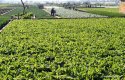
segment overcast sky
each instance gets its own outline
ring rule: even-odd
[[[47,2],[45,1],[54,2],[59,2],[72,1],[81,1],[79,0],[23,0],[24,2],[28,1],[26,2]],[[20,0],[0,0],[2,2],[20,2]]]
[[[73,1],[99,1],[97,2],[104,1],[118,1],[116,0],[22,0],[25,2],[38,2],[36,3],[43,2],[60,2]],[[0,0],[0,2],[4,2],[11,3],[9,2],[19,3],[21,1],[19,0]]]

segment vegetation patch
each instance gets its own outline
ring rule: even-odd
[[[121,80],[121,78],[124,80],[125,70],[124,59],[125,55],[124,53],[125,43],[125,26],[125,19],[123,18],[113,18],[107,19],[102,18],[100,19],[65,19],[57,20],[59,19],[49,20],[15,20],[10,24],[7,27],[1,34],[0,32],[0,79],[6,80],[7,79],[20,79],[49,80],[61,79],[63,80],[67,79],[72,80],[107,80],[108,76],[112,76],[108,79],[114,79]]]
[[[81,10],[91,13],[105,16],[114,17],[125,17],[125,14],[119,13],[119,9],[117,8],[79,8],[79,10]]]

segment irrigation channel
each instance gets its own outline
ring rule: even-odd
[[[0,30],[0,34],[8,24],[11,23],[12,20],[8,20],[7,22],[2,25],[1,24]]]
[[[70,9],[66,9],[62,7],[52,6],[45,6],[45,10],[48,12],[51,12],[51,9],[54,8],[55,8],[56,12],[56,16],[57,15],[62,18],[96,18],[103,17],[107,17],[109,16],[105,16],[94,14],[89,13],[85,12],[76,11],[71,9],[70,11]]]

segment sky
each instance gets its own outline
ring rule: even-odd
[[[98,2],[103,1],[118,1],[116,0],[22,0],[25,2],[31,2],[29,3],[34,2],[38,2],[36,3],[43,2],[60,2],[73,1],[100,1]],[[4,2],[11,3],[11,2],[15,3],[19,3],[21,1],[19,0],[0,0],[0,2]]]
[[[81,1],[79,0],[23,0],[24,2],[28,1],[26,2],[60,2],[73,1]],[[20,0],[0,0],[0,2],[20,2]]]

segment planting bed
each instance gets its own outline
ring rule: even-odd
[[[6,12],[4,12],[4,13],[6,13],[6,14],[0,15],[0,29],[2,29],[9,21],[10,20],[12,15],[17,15],[18,13],[21,13],[23,9],[23,8],[20,7],[16,7],[16,8],[8,8],[8,9],[11,9],[12,11],[10,11],[8,12],[6,11]],[[2,13],[3,13],[3,12]]]
[[[18,80],[16,79],[23,80],[21,79],[27,80],[31,79],[32,80],[106,80],[113,79],[119,80],[123,79],[124,80],[125,70],[125,43],[125,23],[125,19],[123,18],[114,18],[106,19],[100,18],[102,19],[64,19],[58,20],[60,19],[49,20],[43,19],[45,20],[15,20],[5,28],[5,30],[1,33],[0,34],[0,79],[2,80],[13,79]],[[108,78],[110,75],[109,79]]]
[[[3,14],[12,10],[13,9],[9,9],[5,8],[6,9],[0,9],[0,14]]]
[[[106,17],[108,16],[103,16],[89,13],[85,12],[81,12],[73,10],[67,9],[65,9],[61,7],[55,7],[55,9],[57,13],[56,14],[61,17],[64,18],[92,18],[96,17],[94,18],[101,17]],[[49,10],[47,11],[51,12],[52,7],[47,7],[46,10]]]

